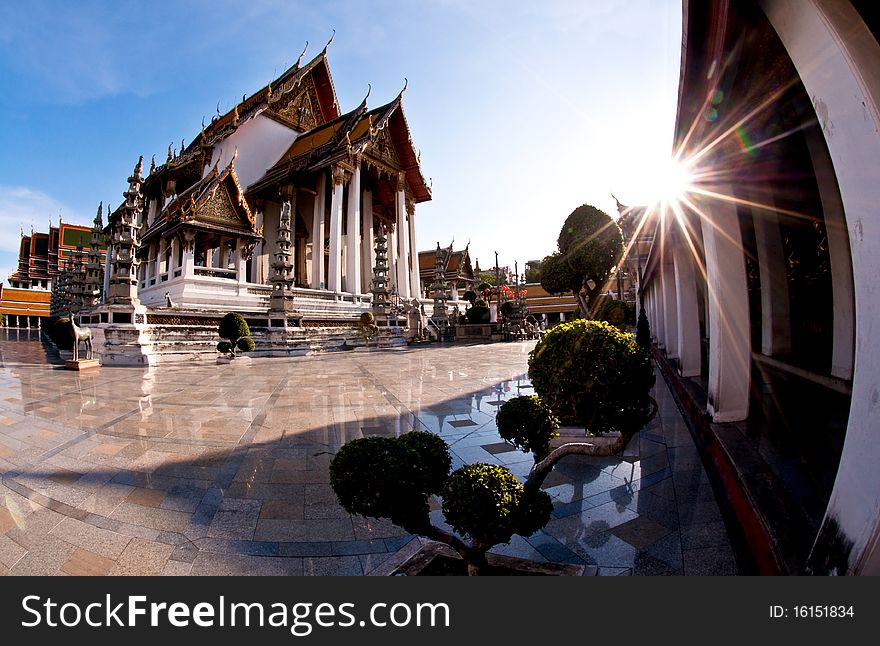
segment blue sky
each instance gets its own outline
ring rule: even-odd
[[[0,4],[0,201],[0,280],[15,267],[20,228],[46,230],[49,220],[90,224],[100,200],[117,206],[138,155],[164,160],[168,143],[190,142],[218,108],[223,112],[289,67],[308,40],[307,60],[323,47],[334,28],[337,34],[327,53],[342,111],[356,107],[372,83],[371,107],[391,100],[409,78],[404,107],[426,178],[432,178],[434,200],[417,209],[418,248],[467,243],[484,268],[493,265],[496,250],[502,266],[551,254],[562,222],[577,205],[591,203],[613,214],[612,189],[624,203],[650,200],[652,171],[670,156],[679,71],[681,0],[482,0],[290,1],[72,2],[32,0]]]

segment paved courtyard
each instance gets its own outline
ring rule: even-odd
[[[455,467],[474,462],[500,463],[524,478],[533,459],[500,441],[495,424],[496,408],[509,397],[533,393],[527,375],[527,356],[535,342],[433,347],[376,352],[350,352],[289,359],[254,359],[249,366],[200,364],[141,369],[105,368],[86,373],[66,372],[38,338],[12,331],[0,335],[0,573],[28,575],[223,575],[227,574],[360,575],[381,572],[417,545],[414,538],[388,522],[351,516],[339,506],[329,485],[328,466],[334,451],[349,439],[373,435],[393,436],[417,428],[439,433],[451,446]],[[590,573],[664,575],[736,574],[735,559],[713,494],[689,433],[660,377],[655,392],[661,413],[638,435],[622,458],[568,457],[559,464],[543,486],[554,499],[553,519],[542,531],[496,548],[497,552],[534,559],[586,564]]]

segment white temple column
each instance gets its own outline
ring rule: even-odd
[[[770,210],[752,207],[760,280],[762,328],[762,354],[769,356],[791,352],[791,327],[788,283],[785,268],[785,257],[777,212]],[[752,196],[748,196],[750,201],[757,202]]]
[[[398,263],[397,243],[398,232],[396,226],[389,229],[388,236],[389,273],[389,281],[392,291],[400,295],[400,290],[398,284],[397,261]]]
[[[652,327],[655,331],[656,342],[658,349],[665,349],[666,343],[664,309],[664,294],[662,276],[662,264],[658,264],[653,279],[653,300],[655,315],[655,322],[653,322]]]
[[[699,317],[694,266],[694,260],[689,247],[685,241],[679,241],[674,247],[674,275],[676,299],[677,321],[677,346],[681,377],[691,377],[700,375],[700,344]]]
[[[183,254],[182,275],[183,278],[190,278],[194,276],[194,251],[195,239],[194,235],[192,241],[184,244]]]
[[[322,170],[318,176],[313,212],[313,222],[311,236],[312,252],[311,289],[317,289],[325,288],[324,263],[325,196],[325,174]]]
[[[850,243],[844,211],[833,167],[819,130],[815,128],[807,128],[805,135],[819,190],[825,224],[832,279],[833,342],[831,375],[849,380],[853,373],[855,325],[853,281]]]
[[[362,293],[366,293],[370,292],[372,285],[372,272],[375,265],[375,252],[374,225],[372,201],[372,191],[365,190],[363,193],[362,234]]]
[[[354,294],[361,293],[360,224],[360,164],[355,168],[348,185],[348,207],[346,229],[347,230],[345,291]]]
[[[327,289],[334,292],[342,292],[341,276],[342,270],[341,260],[342,252],[342,235],[341,230],[343,199],[343,193],[346,171],[338,166],[332,169],[333,191],[331,201],[331,211],[329,236],[330,240],[329,249],[329,264],[327,282]]]
[[[880,468],[880,445],[877,441],[877,430],[880,426],[880,388],[877,381],[877,367],[880,362],[880,291],[877,287],[877,268],[880,255],[880,219],[877,215],[880,187],[875,170],[880,154],[880,84],[880,45],[851,3],[828,0],[761,0],[761,6],[786,49],[814,107],[833,164],[849,238],[855,309],[855,355],[858,359],[853,366],[851,402],[844,446],[828,509],[814,549],[818,574],[828,574],[828,556],[840,557],[838,574],[880,574]],[[832,260],[832,281],[845,280]]]
[[[750,326],[746,274],[741,231],[736,206],[728,202],[713,200],[707,207],[708,219],[701,218],[704,242],[708,289],[708,306],[711,335],[709,341],[708,409],[714,423],[744,421],[748,413],[751,356],[750,349]],[[732,187],[718,189],[721,195],[733,195]]]
[[[421,286],[418,257],[418,246],[416,237],[415,222],[415,204],[414,200],[407,200],[407,211],[409,223],[410,274],[410,289],[413,296],[423,297],[423,293]]]
[[[667,252],[661,260],[661,274],[663,298],[664,341],[668,358],[679,358],[678,337],[678,325],[676,289],[672,254]],[[667,249],[671,250],[677,244],[673,236],[667,236]]]
[[[246,259],[244,257],[244,247],[245,241],[238,238],[235,251],[235,260],[237,277],[237,281],[241,284],[247,283]]]
[[[409,253],[409,231],[406,219],[406,211],[405,180],[402,172],[398,179],[398,189],[396,199],[396,213],[397,245],[398,257],[397,268],[398,290],[401,297],[408,299],[412,298],[409,281],[410,275],[408,263]]]

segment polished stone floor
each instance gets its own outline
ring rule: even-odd
[[[254,359],[248,366],[200,364],[144,369],[106,368],[80,373],[63,370],[54,354],[32,333],[0,331],[0,573],[30,575],[223,575],[227,574],[358,575],[377,573],[416,545],[413,538],[389,522],[349,515],[338,504],[328,482],[328,465],[335,450],[347,440],[368,435],[395,435],[416,428],[438,433],[450,444],[455,466],[476,462],[501,463],[523,478],[533,459],[500,441],[495,424],[496,408],[507,398],[532,392],[526,373],[528,353],[535,342],[429,347],[372,352],[349,352],[289,359]],[[619,458],[566,457],[544,483],[554,502],[553,518],[543,530],[495,549],[501,554],[588,565],[588,573],[654,575],[736,574],[736,563],[718,506],[690,436],[661,378],[655,392],[661,411]],[[442,524],[442,513],[436,508],[432,516]]]

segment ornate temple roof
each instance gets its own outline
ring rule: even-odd
[[[184,226],[223,233],[256,237],[261,235],[256,226],[256,220],[245,199],[234,169],[235,154],[227,167],[221,170],[216,165],[204,178],[178,195],[165,207],[141,238],[145,242],[158,235],[167,235],[170,231]]]
[[[182,141],[179,153],[169,146],[167,160],[157,167],[154,160],[145,183],[145,188],[162,176],[194,175],[198,177],[208,160],[214,147],[236,131],[241,124],[258,115],[263,114],[295,130],[307,131],[317,125],[336,119],[339,115],[338,101],[328,66],[325,48],[305,66],[299,66],[304,51],[293,65],[276,79],[248,97],[244,97],[230,110],[222,115],[218,114],[206,127],[203,122],[201,133],[185,148]],[[306,98],[300,98],[298,91],[305,85],[309,86]],[[303,121],[302,114],[307,114],[308,118]],[[297,120],[292,112],[300,115]]]
[[[268,170],[264,176],[249,188],[248,194],[254,194],[290,176],[316,170],[361,155],[367,155],[367,163],[382,166],[385,171],[390,173],[403,172],[416,203],[431,200],[431,190],[421,172],[418,156],[414,148],[402,106],[403,90],[393,101],[371,110],[366,109],[366,97],[357,108],[317,127],[297,138],[277,163]]]

